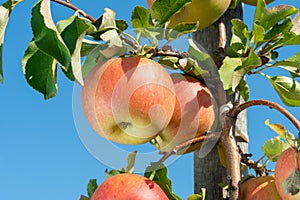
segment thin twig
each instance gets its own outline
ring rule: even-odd
[[[164,162],[171,156],[192,145],[194,145],[203,142],[205,140],[218,140],[220,136],[220,134],[216,132],[214,132],[198,137],[194,138],[174,147],[174,149],[170,151],[165,153],[159,161],[160,162]]]
[[[230,115],[235,116],[236,116],[241,112],[246,109],[252,106],[256,106],[261,105],[267,106],[270,108],[271,108],[275,109],[281,113],[290,120],[295,127],[300,131],[300,122],[287,110],[283,107],[276,103],[268,100],[253,100],[246,102],[232,109]]]
[[[82,11],[81,13],[81,9],[80,9],[68,1],[56,0],[50,0],[56,3],[60,4],[69,8],[75,11],[80,11],[80,14],[91,21],[91,22],[95,22],[96,21],[93,17],[88,14],[87,14],[84,12]]]

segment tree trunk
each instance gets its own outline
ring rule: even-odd
[[[218,185],[221,183],[227,184],[227,171],[220,163],[216,146],[215,146],[209,154],[203,158],[200,157],[199,150],[195,151],[194,156],[194,189],[195,193],[199,193],[202,187],[206,189],[206,200],[219,200],[227,197],[227,193]],[[219,46],[219,40],[218,29],[214,27],[209,27],[193,34],[193,37],[213,58]],[[247,152],[248,148],[247,122],[246,117],[246,113],[245,111],[239,115],[237,120],[235,129],[233,130],[239,147],[244,151],[242,152]],[[223,19],[225,19],[226,32],[227,38],[227,45],[230,41],[231,37],[231,19],[236,18],[242,19],[243,11],[242,4],[240,4],[234,9],[230,9],[224,14]],[[240,99],[239,94],[235,94],[229,97],[227,101],[232,102]],[[247,169],[243,170],[242,175],[247,173]]]

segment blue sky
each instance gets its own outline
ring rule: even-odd
[[[0,85],[0,199],[7,200],[27,199],[48,200],[69,200],[79,199],[80,194],[86,194],[86,186],[90,178],[97,178],[100,183],[105,177],[104,170],[109,168],[96,159],[87,151],[78,134],[73,117],[72,102],[73,83],[67,80],[61,72],[58,73],[58,96],[45,102],[42,95],[32,89],[25,81],[21,68],[21,60],[32,35],[30,27],[30,10],[35,1],[27,0],[17,6],[12,15],[6,31],[3,58],[5,81],[4,85]],[[276,111],[265,108],[256,107],[248,110],[248,117],[250,144],[249,150],[257,158],[261,156],[261,147],[265,140],[276,135],[264,124],[265,119],[270,119],[271,123],[279,122],[285,125],[287,129],[295,133],[295,128]],[[181,157],[169,166],[169,175],[173,182],[174,191],[184,199],[193,192],[193,153]],[[140,0],[79,1],[73,0],[73,3],[97,19],[106,7],[113,9],[117,12],[117,18],[129,20],[131,11],[136,4],[146,6],[145,2]],[[281,103],[279,98],[266,79],[257,75],[248,78],[252,92],[250,98],[255,99],[260,98],[272,100]],[[73,11],[52,2],[53,17],[56,21],[72,15]],[[245,21],[249,26],[254,12],[254,7],[245,6]],[[282,59],[299,51],[299,47],[281,49]],[[300,2],[296,0],[278,0],[270,5],[287,3],[300,8]],[[296,117],[300,120],[300,108],[288,108]],[[104,151],[109,156],[110,152]],[[141,151],[143,147],[139,147]]]

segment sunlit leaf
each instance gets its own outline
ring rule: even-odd
[[[206,190],[205,188],[201,188],[201,193],[199,194],[193,194],[189,196],[188,196],[187,200],[205,200]]]
[[[89,182],[87,188],[87,193],[89,198],[91,198],[93,194],[98,187],[97,181],[96,179],[93,179],[89,180]]]
[[[134,166],[136,157],[137,151],[135,151],[131,152],[128,156],[127,161],[127,165],[125,171],[127,173],[133,173],[134,171]]]
[[[242,66],[242,59],[240,58],[234,58],[226,57],[223,62],[223,64],[220,69],[219,71],[221,80],[223,84],[224,89],[227,90],[231,88],[232,86],[233,79],[233,75],[235,71],[235,69],[241,66]]]
[[[170,29],[169,33],[168,31],[168,36],[167,36],[169,41],[172,40],[176,39],[185,34],[191,33],[197,31],[199,23],[179,23],[181,24],[176,24],[174,28]]]
[[[61,35],[63,39],[71,54],[71,61],[70,66],[66,69],[62,68],[65,72],[68,77],[72,80],[75,80],[82,85],[83,84],[83,80],[81,70],[81,48],[83,39],[85,35],[86,31],[89,27],[85,22],[84,20],[80,18],[76,15],[72,15],[69,19],[59,21],[57,25],[57,28]]]
[[[262,150],[264,153],[271,161],[276,162],[278,158],[281,154],[283,150],[283,141],[281,141],[279,137],[275,137],[270,139],[263,144]]]
[[[152,17],[150,11],[147,9],[141,6],[136,6],[133,11],[132,14],[131,19],[131,23],[134,28],[147,28],[152,27],[154,26],[152,21]]]
[[[31,25],[33,32],[34,37],[34,41],[37,47],[47,54],[55,58],[61,65],[63,68],[67,69],[69,65],[71,60],[71,56],[69,51],[62,38],[58,32],[52,18],[50,10],[50,0],[40,0],[33,6],[32,10]]]
[[[281,76],[267,76],[266,74],[266,76],[278,94],[283,102],[284,103],[289,106],[300,106],[300,83],[295,80],[289,77]]]
[[[34,42],[31,42],[28,47],[22,60],[22,67],[27,83],[35,89],[43,94],[45,99],[49,99],[57,95],[56,72],[57,68],[56,67],[56,62],[54,58],[46,54],[38,48]]]
[[[274,66],[286,66],[295,67],[299,69],[300,69],[300,52],[297,53],[290,57],[284,60],[280,61],[276,61],[273,65]]]
[[[185,5],[192,2],[192,0],[155,0],[152,6],[152,10],[156,18],[160,24],[163,24],[170,20],[171,17],[182,9],[183,9]]]
[[[270,124],[270,122],[271,121],[267,120],[265,121],[265,125],[269,126],[273,131],[277,133],[280,137],[285,139],[286,137],[287,131],[283,125],[279,124]]]
[[[9,20],[10,15],[14,7],[19,3],[23,1],[24,0],[9,0],[0,5],[0,83],[3,83],[4,81],[3,74],[2,51],[4,39],[4,35],[7,24]]]
[[[237,88],[238,90],[240,95],[242,96],[245,101],[247,101],[249,99],[250,89],[248,85],[244,79],[242,79],[239,84]]]

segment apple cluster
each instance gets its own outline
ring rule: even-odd
[[[114,142],[133,145],[138,144],[142,144],[150,141],[154,142],[155,147],[164,152],[172,150],[175,146],[204,134],[213,126],[216,116],[214,98],[206,86],[198,80],[190,76],[179,73],[169,74],[162,65],[150,59],[142,57],[120,57],[118,58],[113,58],[104,63],[96,65],[89,73],[85,79],[82,91],[82,104],[84,112],[93,129],[101,136]],[[182,153],[192,151],[200,146],[196,145],[188,148]]]

